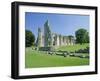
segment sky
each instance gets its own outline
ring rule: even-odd
[[[51,31],[51,32],[59,34],[66,36],[71,35],[75,36],[75,31],[81,28],[83,28],[87,30],[89,33],[89,16],[87,15],[82,15],[68,14],[55,14],[51,13],[53,14],[49,13],[39,13],[29,12],[25,12],[25,29],[32,31],[32,32],[37,38],[38,31],[38,27],[41,28],[42,32],[44,28],[44,24],[48,19],[50,27]]]

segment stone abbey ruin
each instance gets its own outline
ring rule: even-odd
[[[70,39],[68,36],[64,36],[60,34],[54,33],[51,31],[48,20],[47,20],[44,25],[44,32],[40,30],[42,29],[38,28],[38,35],[36,43],[37,48],[38,47],[57,47],[61,46],[74,45],[75,43],[75,38],[74,37],[70,37]]]

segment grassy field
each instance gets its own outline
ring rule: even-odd
[[[76,51],[80,49],[86,49],[84,48],[89,47],[89,44],[88,43],[84,44],[80,45],[82,44],[78,44],[66,46],[59,47],[57,50],[68,51],[68,52],[72,52]]]
[[[43,67],[56,67],[60,66],[58,67],[65,66],[78,66],[85,65],[89,65],[89,59],[87,58],[71,57],[65,57],[57,55],[50,55],[45,52],[38,51],[34,50],[31,49],[33,48],[26,48],[25,59],[25,67],[28,68]],[[57,49],[60,50],[64,50],[67,51],[65,50],[70,51],[77,50],[81,48],[82,49],[83,49],[89,45],[87,44],[83,45],[79,45],[73,46],[61,47]]]

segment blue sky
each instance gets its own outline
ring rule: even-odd
[[[52,32],[57,33],[63,35],[67,35],[65,36],[70,35],[76,36],[75,35],[75,31],[81,28],[87,29],[88,32],[89,30],[89,16],[87,15],[78,15],[64,14],[57,14],[43,13],[26,12],[25,15],[25,28],[32,31],[35,36],[37,37],[38,29],[39,26],[43,31],[44,27],[44,23],[48,20],[49,22],[50,28]]]

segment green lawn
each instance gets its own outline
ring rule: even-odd
[[[89,44],[87,43],[85,44],[80,45],[82,44],[78,44],[66,46],[59,47],[57,50],[67,51],[72,52],[76,51],[80,49],[86,49],[84,48],[89,47]]]
[[[57,55],[50,55],[45,52],[37,51],[31,49],[33,48],[26,48],[25,59],[25,67],[28,68],[43,67],[53,67],[68,66],[76,66],[85,65],[89,65],[89,59],[87,58],[71,57],[65,57]],[[87,44],[83,45],[78,45],[74,46],[76,45],[73,46],[61,47],[57,49],[60,50],[58,49],[62,50],[66,50],[64,51],[69,50],[67,51],[77,50],[81,48],[83,49],[89,45]]]

